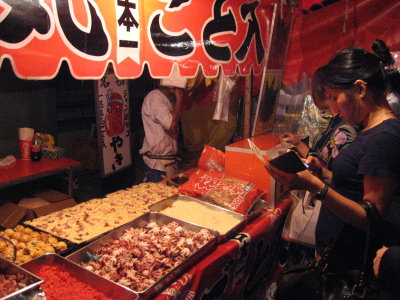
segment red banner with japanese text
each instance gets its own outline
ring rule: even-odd
[[[338,2],[312,12],[306,15],[299,16],[295,19],[291,34],[283,81],[286,86],[300,81],[304,73],[311,78],[317,68],[327,63],[332,56],[338,51],[344,48],[354,46],[363,48],[370,51],[374,39],[382,39],[393,52],[400,50],[400,32],[399,28],[400,14],[400,1],[396,0],[350,0]],[[312,0],[304,2],[314,2]]]
[[[206,77],[215,77],[221,68],[226,75],[233,75],[238,71],[241,75],[249,74],[253,68],[254,74],[260,74],[267,58],[273,11],[276,0],[119,0],[111,1],[89,0],[42,0],[38,1],[24,0],[0,0],[0,67],[5,59],[9,59],[16,75],[24,79],[50,79],[55,77],[63,60],[67,62],[73,76],[78,79],[100,79],[111,62],[117,77],[121,79],[138,78],[147,64],[151,75],[155,78],[168,76],[174,63],[178,63],[182,76],[194,77],[200,65]]]

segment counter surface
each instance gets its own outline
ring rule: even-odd
[[[10,186],[26,182],[60,173],[66,172],[68,175],[69,186],[68,187],[68,194],[72,194],[72,175],[73,168],[80,166],[80,162],[66,158],[61,158],[54,160],[46,158],[42,158],[39,162],[33,162],[30,160],[22,160],[19,158],[17,158],[15,165],[5,168],[0,168],[0,188],[4,188]]]

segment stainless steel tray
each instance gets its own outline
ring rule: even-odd
[[[201,200],[196,198],[180,194],[178,194],[162,200],[154,204],[149,206],[149,210],[155,212],[162,213],[161,211],[172,205],[176,201],[178,200],[198,203],[212,210],[221,212],[221,211],[232,216],[237,219],[238,219],[238,223],[226,232],[219,232],[220,235],[218,241],[223,242],[231,238],[239,232],[243,225],[247,223],[247,217],[243,215],[224,208]],[[214,228],[210,228],[210,229],[218,231],[218,230]]]
[[[198,233],[204,227],[189,223],[154,212],[149,212],[134,220],[112,231],[108,234],[102,237],[88,245],[69,255],[65,258],[77,264],[87,261],[88,253],[93,255],[97,253],[98,249],[105,245],[109,244],[113,241],[119,238],[130,228],[145,228],[149,222],[155,222],[159,225],[167,224],[171,222],[176,222],[186,230],[190,230]],[[215,237],[196,252],[185,260],[185,261],[161,278],[146,290],[142,291],[134,291],[126,287],[123,287],[142,298],[150,299],[151,297],[165,289],[171,282],[179,276],[182,275],[187,268],[192,266],[201,258],[216,248],[219,233],[210,229]]]
[[[39,268],[45,265],[56,265],[60,266],[70,272],[72,276],[87,284],[92,286],[109,297],[113,299],[120,299],[124,300],[133,299],[138,299],[137,295],[133,294],[130,290],[126,288],[116,284],[98,275],[93,273],[78,265],[56,254],[49,253],[38,257],[28,262],[21,265],[21,267],[29,271],[34,274],[38,272]]]
[[[8,295],[4,297],[0,298],[0,300],[11,299],[30,299],[30,296],[38,293],[39,287],[44,281],[30,272],[11,262],[1,257],[0,258],[0,271],[5,274],[16,274],[21,273],[30,278],[31,284]]]
[[[73,252],[77,249],[92,242],[102,236],[103,236],[111,231],[112,229],[108,230],[97,235],[87,240],[85,240],[79,243],[73,241],[56,233],[49,230],[50,231],[35,226],[25,222],[23,222],[23,225],[32,229],[33,230],[40,232],[46,233],[56,238],[60,241],[63,241],[67,243],[68,247],[69,248],[61,253],[59,252],[55,252],[60,255],[64,256]]]

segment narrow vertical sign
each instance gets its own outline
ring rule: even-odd
[[[117,1],[115,2],[117,18],[117,25],[118,23],[117,32],[118,41],[117,54],[117,63],[120,64],[125,58],[130,57],[134,61],[139,64],[140,62],[140,41],[139,4],[137,0],[132,2],[128,1]]]
[[[118,79],[110,67],[104,76],[99,80],[95,84],[97,130],[98,138],[99,151],[103,176],[109,175],[132,165],[131,148],[131,136],[130,129],[129,106],[128,81]]]

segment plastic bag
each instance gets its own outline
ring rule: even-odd
[[[226,176],[222,173],[218,172],[209,172],[199,169],[190,176],[190,180],[178,188],[178,193],[185,194],[194,197],[198,197],[203,200],[236,212],[241,214],[246,215],[253,206],[256,200],[262,195],[262,191],[259,189],[252,183]]]
[[[203,170],[206,171],[224,173],[225,167],[225,153],[219,150],[208,145],[205,145],[198,162],[198,168]]]
[[[286,219],[282,233],[282,238],[291,242],[295,242],[308,247],[315,247],[315,230],[321,207],[321,201],[315,201],[309,192],[299,191],[297,195],[293,190],[292,194],[293,202]]]
[[[310,142],[314,140],[320,134],[323,127],[322,120],[320,112],[313,102],[311,95],[307,95],[304,100],[304,107],[298,124],[297,135],[304,137],[309,137]]]
[[[214,102],[217,102],[217,104],[214,112],[213,119],[214,120],[228,121],[230,100],[232,91],[236,85],[237,80],[238,76],[229,77],[221,73],[217,86],[217,91],[214,95]]]

